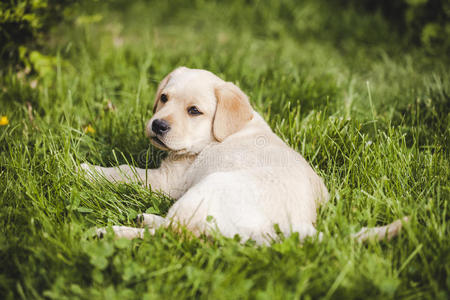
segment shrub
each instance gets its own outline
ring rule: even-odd
[[[375,11],[381,11],[384,16],[404,35],[407,42],[421,44],[429,52],[433,54],[442,53],[448,53],[450,50],[450,39],[447,38],[450,36],[450,2],[446,0],[382,0],[378,1],[366,0],[337,0],[338,5],[350,5],[360,9]]]
[[[28,51],[38,47],[44,35],[53,24],[62,20],[64,9],[74,2],[74,0],[6,0],[0,2],[0,66],[9,65],[14,64],[24,59]]]

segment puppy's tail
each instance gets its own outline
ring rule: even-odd
[[[409,217],[404,217],[401,219],[399,219],[389,224],[384,226],[374,227],[364,227],[358,232],[352,235],[352,237],[357,239],[357,241],[362,242],[369,240],[379,241],[385,239],[389,240],[396,236],[400,232],[403,225],[404,224],[409,222]]]

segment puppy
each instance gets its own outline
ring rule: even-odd
[[[116,182],[130,182],[134,180],[177,199],[165,218],[149,214],[140,215],[141,222],[152,234],[157,227],[170,225],[183,226],[196,235],[218,232],[227,237],[240,236],[242,241],[251,239],[260,244],[267,244],[276,239],[280,231],[285,237],[296,231],[301,238],[318,235],[314,226],[318,206],[328,201],[329,195],[323,181],[300,154],[293,150],[275,134],[260,115],[252,109],[248,98],[234,83],[226,82],[208,71],[179,67],[166,76],[158,86],[152,117],[146,126],[146,133],[153,145],[170,153],[159,169],[145,170],[123,165],[111,168],[81,164],[90,177],[101,176]],[[354,236],[360,240],[390,238],[400,230],[402,223],[397,221],[387,226],[375,228],[364,228]],[[120,226],[112,226],[116,236],[129,238],[142,237],[145,229]],[[97,234],[105,234],[105,229],[99,229]]]

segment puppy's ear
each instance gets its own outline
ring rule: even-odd
[[[172,75],[176,72],[180,71],[184,69],[188,69],[185,67],[178,67],[170,73],[162,80],[158,86],[155,99],[153,110],[153,113],[157,112],[156,111],[157,106],[160,100],[161,95],[162,91],[167,85],[170,80]]]
[[[217,106],[213,124],[213,133],[216,139],[220,142],[230,135],[237,132],[243,128],[246,123],[252,119],[253,115],[253,110],[246,95],[235,85],[229,82],[216,86],[215,91],[215,95],[217,99]]]

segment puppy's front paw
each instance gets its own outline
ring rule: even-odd
[[[87,163],[83,163],[78,167],[76,168],[76,172],[84,174],[85,176],[91,179],[94,179],[96,174],[96,166],[91,165]]]
[[[101,239],[105,236],[107,232],[106,229],[102,228],[98,228],[97,230],[96,228],[96,236],[100,239]]]
[[[156,228],[162,226],[166,223],[166,219],[162,217],[155,215],[151,214],[147,214],[143,213],[145,214],[139,214],[136,219],[136,224],[140,227]]]
[[[94,169],[94,166],[92,166],[87,163],[83,163],[81,164],[80,165],[80,166],[76,168],[76,170],[78,173],[83,172],[90,172],[93,167]]]
[[[144,214],[138,214],[138,215],[135,219],[135,224],[136,222],[137,226],[142,227],[144,226],[144,222],[145,220]]]
[[[140,228],[136,228],[124,226],[112,226],[113,233],[116,239],[117,238],[128,238],[126,239],[143,238],[144,236],[144,229]],[[96,229],[96,234],[98,238],[103,238],[109,232],[104,228],[98,228],[100,229]],[[154,231],[151,231],[152,234],[154,234]]]

